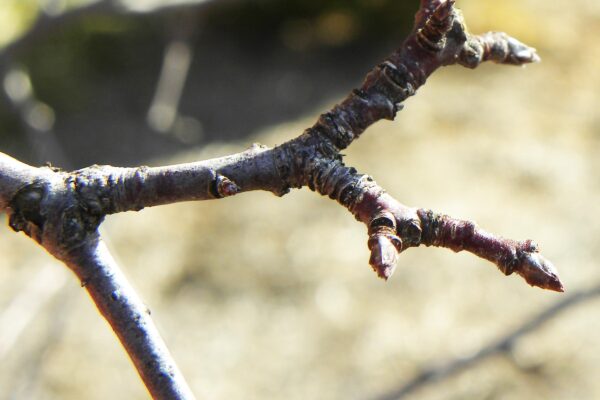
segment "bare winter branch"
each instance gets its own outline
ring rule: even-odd
[[[498,237],[482,230],[472,222],[459,220],[444,215],[440,215],[428,210],[420,209],[418,213],[423,231],[422,236],[422,243],[428,246],[434,246],[445,247],[457,252],[464,250],[471,252],[494,263],[504,274],[509,275],[515,272],[524,278],[530,285],[559,292],[565,291],[555,268],[551,263],[538,253],[538,246],[530,240],[519,242]]]
[[[11,202],[18,190],[25,185],[34,181],[40,174],[40,170],[20,162],[0,152],[0,210],[4,211]]]
[[[94,166],[71,172],[48,167],[33,168],[0,153],[0,209],[8,213],[10,226],[16,231],[23,231],[75,272],[121,340],[154,398],[161,399],[189,399],[193,398],[158,334],[145,308],[125,279],[99,237],[98,227],[108,214],[181,201],[216,199],[254,190],[265,190],[280,196],[295,188],[305,187],[336,200],[368,227],[371,265],[380,277],[388,279],[394,271],[398,255],[407,248],[421,245],[446,247],[456,251],[465,250],[491,261],[505,274],[519,273],[530,285],[562,292],[563,287],[553,266],[537,253],[537,247],[530,241],[519,242],[498,237],[480,230],[474,223],[403,205],[388,194],[369,177],[344,164],[340,152],[354,141],[372,124],[382,119],[394,119],[404,100],[413,95],[434,71],[443,66],[458,64],[473,68],[485,61],[516,65],[539,61],[535,51],[503,33],[490,33],[480,36],[469,36],[462,16],[451,0],[422,0],[414,30],[400,47],[367,75],[363,84],[298,137],[272,149],[258,145],[238,154],[194,163],[154,168],[119,168],[108,166]]]
[[[64,173],[47,167],[37,169],[28,166],[0,153],[0,183],[0,203],[8,212],[10,225],[14,230],[23,231],[39,243],[54,256],[65,263],[79,278],[102,314],[112,327],[127,351],[154,399],[194,399],[193,395],[178,370],[150,317],[147,309],[129,284],[99,237],[97,229],[104,216],[85,195],[85,185],[82,190],[76,181],[77,175]]]
[[[521,65],[529,63],[533,63],[541,61],[540,57],[537,55],[536,50],[501,32],[489,32],[479,36],[472,36],[465,44],[459,56],[459,63],[469,68],[474,68],[484,61],[491,61],[502,64],[515,65]]]
[[[505,64],[520,65],[540,60],[533,49],[502,33],[492,33],[480,36],[469,36],[461,13],[454,6],[454,1],[422,1],[413,32],[396,52],[368,74],[361,88],[355,90],[330,112],[323,114],[315,125],[298,138],[281,146],[295,162],[292,170],[283,169],[282,178],[289,181],[291,187],[308,186],[312,189],[337,200],[369,227],[370,263],[380,277],[387,279],[393,273],[398,253],[406,248],[422,244],[447,246],[446,236],[437,242],[427,242],[423,236],[431,232],[424,232],[425,222],[417,210],[402,205],[388,195],[369,178],[358,174],[354,169],[345,167],[338,152],[350,145],[368,126],[381,119],[393,119],[407,97],[414,95],[416,91],[437,68],[458,63],[473,68],[487,60]],[[520,243],[494,237],[474,228],[472,223],[473,228],[472,243],[461,242],[461,247],[496,263],[505,274],[517,272],[533,285],[559,291],[563,290],[553,266],[537,253],[537,248],[529,242]]]

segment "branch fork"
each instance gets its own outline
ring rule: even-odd
[[[254,190],[263,190],[282,196],[292,188],[308,187],[312,190],[337,201],[367,226],[371,266],[380,277],[387,280],[393,275],[400,252],[419,245],[445,247],[455,251],[468,251],[493,263],[506,275],[517,273],[530,285],[555,291],[564,290],[554,266],[539,254],[537,246],[531,241],[514,241],[487,233],[469,221],[463,221],[428,210],[405,206],[388,194],[371,178],[344,164],[340,151],[347,147],[371,125],[381,119],[394,119],[404,100],[413,95],[437,68],[455,64],[473,69],[485,61],[513,65],[522,65],[539,61],[536,51],[506,34],[494,32],[473,36],[468,33],[462,14],[456,9],[453,0],[422,0],[413,31],[401,46],[367,75],[361,87],[354,90],[339,104],[320,116],[317,122],[300,136],[274,148],[256,145],[241,153],[193,163],[160,167],[119,168],[108,166],[94,166],[71,172],[44,167],[35,169],[0,152],[0,209],[9,213],[9,224],[16,231],[23,231],[72,269],[121,340],[154,399],[193,399],[191,392],[183,380],[143,305],[102,243],[98,229],[106,215],[176,202],[219,199]]]
[[[356,89],[344,100],[319,118],[316,124],[299,137],[275,149],[286,154],[295,161],[281,178],[290,187],[306,186],[339,202],[368,227],[368,246],[371,251],[370,264],[381,278],[388,279],[394,272],[399,254],[408,248],[420,245],[446,247],[456,251],[466,250],[491,261],[506,275],[516,272],[531,285],[557,291],[564,290],[553,265],[537,253],[538,249],[529,242],[518,242],[491,235],[479,229],[471,222],[461,221],[405,206],[391,197],[368,176],[358,174],[356,170],[345,166],[339,152],[350,145],[368,126],[381,119],[393,119],[405,99],[415,94],[416,90],[425,83],[429,75],[439,67],[457,64],[473,69],[486,60],[511,65],[523,65],[540,60],[534,49],[503,33],[492,32],[477,36],[469,35],[462,14],[455,8],[453,0],[422,1],[413,32],[397,50],[368,74],[362,86]]]

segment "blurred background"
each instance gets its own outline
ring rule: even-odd
[[[593,0],[554,2],[540,0],[458,1],[472,32],[502,30],[537,48],[544,62],[524,68],[485,65],[474,71],[453,67],[436,72],[393,122],[379,122],[346,152],[348,163],[371,175],[399,201],[475,221],[490,232],[517,239],[536,239],[545,255],[557,265],[568,292],[562,295],[528,287],[519,277],[504,277],[493,265],[472,256],[439,249],[413,249],[401,255],[396,275],[386,284],[369,269],[365,229],[342,207],[307,190],[295,191],[281,199],[267,193],[249,193],[216,202],[178,204],[108,217],[102,229],[110,248],[150,309],[171,351],[199,399],[600,399],[600,268],[600,158],[600,3]],[[197,160],[238,152],[257,142],[272,146],[295,137],[361,82],[366,72],[399,45],[409,30],[419,1],[133,0],[126,1],[2,0],[0,7],[0,151],[37,166],[47,162],[69,169],[95,164],[158,165]],[[116,338],[70,272],[29,239],[9,230],[5,214],[0,217],[0,313],[0,399],[146,399],[148,395]]]

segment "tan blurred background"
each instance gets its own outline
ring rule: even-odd
[[[373,177],[399,201],[474,220],[487,230],[516,239],[536,239],[545,255],[557,265],[568,292],[560,295],[528,287],[519,277],[504,277],[490,264],[471,255],[421,247],[402,254],[395,276],[386,284],[369,269],[365,228],[340,206],[307,190],[295,191],[281,199],[265,193],[250,193],[221,201],[179,204],[108,217],[102,229],[114,254],[150,309],[180,367],[199,399],[374,399],[401,387],[426,368],[470,356],[571,293],[600,285],[600,158],[600,2],[589,0],[554,2],[538,0],[460,1],[471,31],[504,30],[537,48],[544,62],[523,69],[486,65],[474,71],[453,67],[437,72],[407,105],[396,121],[378,123],[347,151],[347,162]],[[8,100],[0,104],[1,150],[35,163],[31,143],[55,143],[76,166],[97,162],[162,164],[201,159],[240,151],[255,141],[272,146],[296,136],[322,112],[344,96],[377,60],[393,49],[394,43],[367,29],[358,12],[333,8],[298,18],[289,15],[265,60],[315,58],[317,65],[307,63],[307,71],[336,70],[341,80],[317,73],[311,93],[295,96],[312,79],[296,70],[280,83],[282,99],[300,97],[301,104],[288,103],[283,118],[270,118],[268,108],[282,106],[251,97],[260,93],[247,87],[247,113],[268,115],[240,134],[218,137],[219,124],[194,112],[193,100],[220,103],[225,119],[245,121],[217,92],[186,90],[177,112],[185,115],[183,128],[158,129],[144,113],[156,102],[156,82],[140,94],[140,112],[126,117],[151,127],[137,136],[139,148],[113,138],[109,142],[117,154],[94,154],[98,161],[84,159],[69,142],[101,143],[95,128],[125,136],[136,124],[105,125],[102,106],[83,111],[75,106],[53,106],[63,100],[51,91],[52,73],[43,73],[44,58],[36,59],[36,52],[54,52],[60,39],[29,43],[29,49],[1,61],[18,89],[29,79],[37,92],[35,100],[48,106],[37,120]],[[0,219],[0,314],[0,399],[143,399],[148,397],[124,351],[75,278],[24,235],[13,233],[0,214]],[[600,302],[593,298],[569,309],[514,343],[512,348],[444,381],[428,384],[405,398],[427,399],[600,399]],[[194,47],[191,71],[208,58],[214,70],[223,63],[253,59],[255,49],[217,41],[232,24],[214,25],[193,33],[200,44],[206,34],[221,47]],[[2,0],[0,7],[0,40],[7,46],[30,27],[38,8],[34,1]],[[93,83],[80,88],[102,96],[99,81],[126,79],[108,69],[109,78],[90,72]],[[144,28],[134,27],[134,40],[128,37],[129,22],[121,22],[118,41],[142,43]],[[157,81],[164,48],[161,41],[150,71],[132,72]],[[266,69],[263,84],[270,89],[269,77],[285,76],[270,63],[251,65],[248,60],[244,68]],[[231,77],[223,87],[235,94],[240,78]],[[325,55],[332,53],[346,64],[359,59],[345,70]],[[412,16],[397,17],[403,22],[396,35],[405,34]],[[188,77],[190,87],[209,85]],[[39,120],[53,123],[37,133]],[[372,2],[386,15],[386,2]],[[369,44],[377,37],[383,45]],[[85,128],[89,110],[92,122]]]

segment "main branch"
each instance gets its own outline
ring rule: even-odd
[[[94,166],[70,172],[48,167],[36,168],[28,166],[0,153],[0,210],[8,211],[10,227],[24,232],[69,266],[78,276],[125,346],[154,398],[161,399],[192,398],[148,316],[101,242],[97,229],[106,215],[180,201],[217,199],[253,190],[264,190],[282,196],[292,188],[308,187],[312,190],[336,200],[367,226],[371,253],[370,264],[380,277],[388,279],[394,271],[399,254],[408,248],[422,245],[444,247],[457,251],[465,250],[492,262],[506,275],[518,273],[531,285],[562,292],[563,287],[553,266],[539,254],[537,246],[531,241],[513,241],[487,233],[468,221],[462,221],[427,210],[404,206],[388,194],[369,177],[344,164],[340,151],[350,145],[371,125],[381,119],[394,119],[404,100],[413,95],[434,71],[443,66],[457,64],[473,68],[486,60],[514,66],[539,61],[536,51],[503,33],[489,33],[479,36],[470,35],[453,0],[422,0],[413,31],[401,46],[367,75],[362,85],[331,110],[321,115],[317,122],[300,136],[274,148],[256,145],[239,154],[193,163],[162,167],[119,168],[108,166]]]

